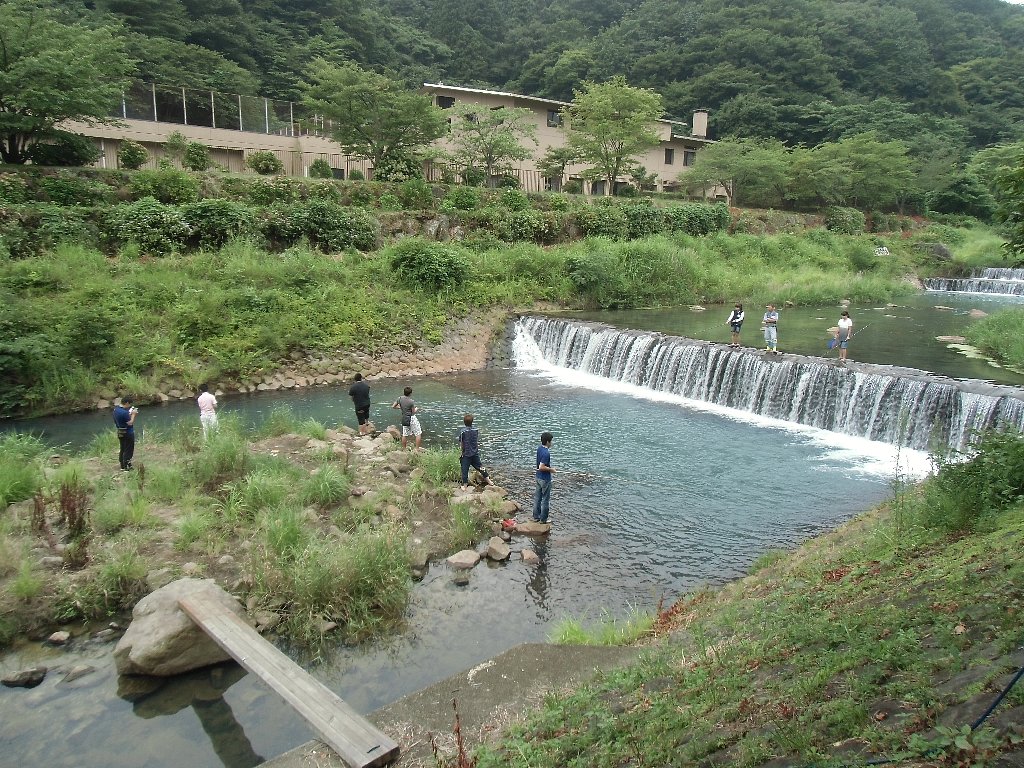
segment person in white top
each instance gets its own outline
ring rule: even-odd
[[[740,336],[741,328],[744,318],[743,304],[737,303],[729,316],[727,323],[731,329],[731,342],[729,346],[733,348],[740,348]]]
[[[216,431],[218,423],[216,411],[217,401],[214,395],[208,391],[208,385],[202,384],[200,387],[200,393],[197,399],[197,403],[200,411],[200,419],[203,431],[204,441],[207,437],[210,430]]]
[[[848,343],[852,335],[852,329],[853,323],[848,311],[843,310],[841,315],[836,332],[835,337],[836,342],[839,347],[839,360],[840,364],[844,364],[847,358]]]

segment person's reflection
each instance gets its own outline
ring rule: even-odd
[[[143,720],[176,714],[187,706],[192,708],[224,768],[251,768],[264,762],[264,758],[256,753],[230,707],[223,697],[225,691],[247,674],[237,663],[229,662],[167,679],[141,676],[121,676],[118,681],[118,696],[133,703],[133,712]]]
[[[546,618],[547,612],[547,599],[548,577],[547,570],[548,542],[546,537],[532,538],[530,547],[539,558],[539,562],[535,565],[529,566],[532,572],[527,585],[527,590],[533,597],[539,609],[538,614],[539,618]]]

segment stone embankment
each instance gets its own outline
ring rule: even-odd
[[[507,314],[505,309],[493,309],[485,312],[476,313],[448,324],[440,344],[412,349],[395,349],[374,353],[356,349],[339,351],[331,355],[319,353],[293,351],[276,371],[240,379],[226,379],[211,383],[211,388],[217,396],[346,384],[351,382],[355,373],[360,372],[369,380],[420,376],[478,370],[487,366],[493,341],[501,334]],[[163,381],[151,401],[158,402],[193,399],[197,393],[183,381]],[[95,402],[95,408],[101,410],[110,409],[120,393],[109,391]],[[137,400],[147,400],[146,396],[133,393]]]

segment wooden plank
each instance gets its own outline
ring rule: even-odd
[[[214,600],[202,595],[179,598],[179,604],[189,617],[243,667],[266,683],[310,723],[317,735],[351,768],[374,768],[396,761],[399,755],[399,745],[362,717],[345,702],[262,637],[240,617]]]

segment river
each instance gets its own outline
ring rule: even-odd
[[[445,564],[435,564],[414,590],[405,633],[388,641],[332,650],[317,662],[303,660],[312,673],[359,711],[368,712],[523,642],[543,640],[564,617],[582,617],[588,622],[648,609],[702,584],[719,585],[745,572],[758,556],[827,531],[890,494],[898,455],[908,473],[921,473],[928,464],[923,454],[868,440],[699,403],[575,371],[539,368],[485,371],[412,381],[429,445],[452,441],[464,411],[474,411],[483,436],[482,459],[521,502],[531,495],[531,463],[538,435],[546,429],[556,434],[551,454],[557,470],[552,501],[555,528],[548,541],[526,542],[542,557],[539,568],[516,562],[474,568],[469,586],[456,587]],[[120,686],[109,657],[109,646],[80,641],[63,651],[26,643],[0,660],[2,672],[33,664],[66,665],[86,661],[97,671],[69,685],[54,673],[32,691],[0,689],[0,754],[22,765],[170,768],[181,765],[247,767],[307,741],[313,735],[277,697],[231,664],[174,679],[151,691]],[[909,330],[894,340],[890,331],[859,335],[850,357],[889,356],[949,375],[999,379],[1011,373],[993,368],[950,351],[931,338],[964,328],[968,304],[960,302],[955,310],[936,310],[929,302],[953,306],[959,300],[927,296],[920,307],[853,309],[860,326],[890,322]],[[355,423],[350,403],[343,389],[315,389],[224,399],[222,409],[256,424],[278,403],[329,425]],[[727,340],[724,309],[701,313],[683,311],[600,315],[605,322]],[[18,425],[60,444],[83,445],[97,430],[108,428],[109,413],[57,417]],[[823,351],[823,335],[797,329],[831,325],[838,311],[783,311],[782,349]],[[191,402],[142,409],[138,456],[144,459],[147,432],[167,429],[176,418],[196,418]],[[372,382],[376,424],[396,423],[388,406],[406,382]],[[744,334],[749,343],[757,333],[756,310]]]

